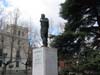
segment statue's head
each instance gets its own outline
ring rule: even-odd
[[[41,14],[41,18],[45,18],[45,14]]]

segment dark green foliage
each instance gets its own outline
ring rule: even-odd
[[[68,62],[69,60],[71,65],[72,65],[69,69],[73,70],[77,72],[85,73],[85,71],[89,71],[98,72],[100,69],[100,49],[100,44],[98,40],[99,37],[100,39],[100,14],[100,9],[99,11],[100,5],[100,1],[98,0],[65,0],[65,2],[61,4],[61,9],[60,14],[64,19],[68,21],[65,26],[65,30],[62,34],[55,37],[52,43],[52,46],[57,48],[58,49],[58,53],[59,59],[63,59],[67,61]],[[97,21],[98,26],[94,26],[94,25]],[[78,60],[78,64],[77,62]],[[68,68],[67,69],[68,71]]]
[[[96,0],[66,0],[65,3],[61,4],[62,8],[60,13],[63,18],[68,20],[69,23],[75,26],[75,28],[79,25],[93,25],[95,22],[96,20],[97,22],[98,12],[96,8],[96,4],[97,6]]]
[[[86,33],[81,33],[83,32],[79,33],[76,33],[69,31],[64,33],[63,34],[56,37],[55,36],[55,40],[52,42],[52,46],[58,48],[59,52],[58,53],[60,57],[62,57],[67,58],[68,56],[68,58],[72,56],[73,53],[74,55],[74,53],[79,51],[80,49],[81,41],[83,40],[81,40],[84,35],[86,35]],[[78,40],[77,38],[78,36]],[[62,55],[61,56],[61,54],[62,54]]]

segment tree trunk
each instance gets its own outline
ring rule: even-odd
[[[26,71],[26,75],[28,75],[27,66],[27,62],[25,65]]]
[[[6,67],[7,65],[5,63],[2,71],[2,75],[6,75]]]

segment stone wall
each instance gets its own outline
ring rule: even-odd
[[[27,74],[25,70],[8,70],[6,73],[6,75],[32,75],[32,71],[28,71]],[[0,70],[0,75],[2,75],[2,72]]]

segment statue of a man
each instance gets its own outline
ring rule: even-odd
[[[48,34],[49,22],[48,18],[45,18],[45,14],[41,14],[40,22],[41,24],[41,30],[40,31],[42,40],[43,46],[47,47],[48,45]]]

